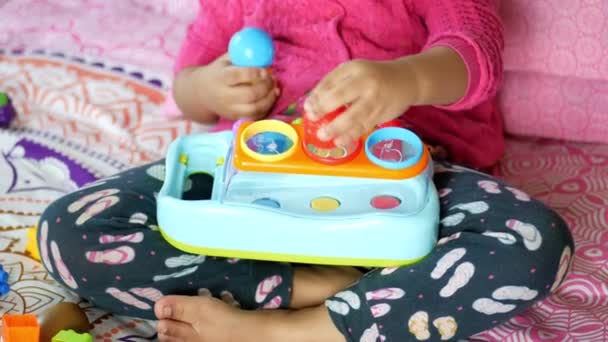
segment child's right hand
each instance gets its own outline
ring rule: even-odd
[[[258,119],[267,115],[274,104],[279,94],[277,83],[267,69],[238,67],[231,64],[229,56],[225,54],[206,66],[201,68],[197,83],[204,91],[199,92],[202,102],[208,110],[230,120],[249,119]]]

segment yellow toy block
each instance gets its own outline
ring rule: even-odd
[[[34,226],[30,228],[29,228],[27,232],[27,235],[28,241],[26,245],[26,251],[35,259],[39,261],[41,260],[37,243],[37,228],[38,227]]]

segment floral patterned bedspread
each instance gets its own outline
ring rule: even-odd
[[[25,252],[26,230],[34,224],[46,205],[55,198],[93,180],[132,166],[162,157],[168,143],[180,134],[205,131],[205,127],[178,120],[168,121],[160,114],[169,82],[171,63],[188,19],[197,11],[188,0],[159,1],[127,0],[123,1],[79,0],[0,0],[0,90],[10,94],[19,114],[11,129],[0,129],[0,262],[10,274],[11,293],[0,299],[0,313],[40,313],[55,303],[65,301],[80,303],[94,325],[92,333],[96,341],[140,341],[155,340],[153,322],[115,316],[90,306],[53,281],[38,263]],[[538,139],[509,138],[507,152],[499,168],[501,176],[558,210],[571,226],[577,245],[572,271],[560,289],[551,297],[507,323],[471,338],[477,341],[602,341],[608,340],[608,190],[608,146],[569,143]]]

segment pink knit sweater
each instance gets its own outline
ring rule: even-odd
[[[282,93],[271,115],[284,120],[279,114],[290,104],[312,89],[319,80],[339,64],[354,58],[377,60],[388,60],[419,52],[430,47],[439,45],[451,47],[461,55],[467,66],[469,74],[469,83],[466,95],[456,103],[446,107],[414,107],[402,116],[404,124],[418,133],[429,143],[443,146],[449,152],[451,160],[479,168],[489,167],[497,161],[504,149],[502,122],[494,98],[502,76],[501,52],[503,47],[502,29],[493,0],[200,0],[200,14],[190,26],[175,66],[176,72],[187,66],[204,65],[226,52],[229,40],[233,34],[245,26],[257,26],[269,32],[275,41],[276,52],[273,70],[282,86]],[[230,122],[219,121],[217,129],[230,128]]]

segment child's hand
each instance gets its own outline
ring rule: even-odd
[[[267,115],[277,99],[279,92],[275,81],[268,70],[256,68],[244,68],[231,65],[227,53],[202,69],[198,84],[206,89],[200,92],[201,100],[209,110],[223,117],[231,120],[246,119],[258,119]]]
[[[395,118],[403,114],[413,104],[418,92],[418,87],[415,75],[406,64],[399,62],[379,62],[364,60],[354,60],[343,64],[326,76],[311,93],[304,106],[306,112],[311,120],[316,120],[342,106],[348,106],[347,110],[330,123],[319,130],[319,139],[328,141],[333,139],[335,143],[339,145],[348,143],[359,138],[377,125]]]

